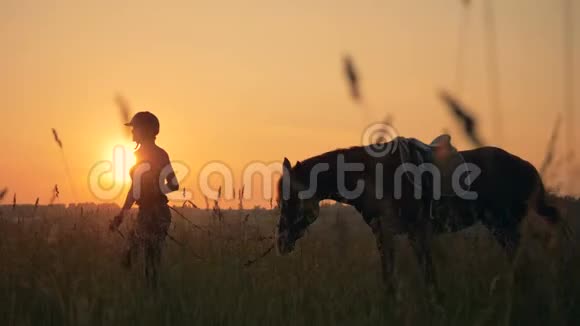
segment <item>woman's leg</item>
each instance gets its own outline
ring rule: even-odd
[[[171,221],[171,214],[168,206],[164,205],[155,209],[152,215],[151,224],[152,227],[148,235],[149,236],[145,250],[146,264],[145,263],[146,271],[146,276],[151,287],[157,288],[159,277],[159,269],[161,262],[162,247]]]

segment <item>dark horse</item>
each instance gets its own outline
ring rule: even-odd
[[[530,163],[499,148],[485,147],[459,152],[466,163],[477,166],[480,170],[480,175],[470,181],[469,190],[477,194],[477,198],[466,199],[458,195],[437,198],[430,189],[420,190],[421,197],[416,194],[417,183],[407,175],[410,172],[398,173],[397,169],[404,163],[422,163],[413,159],[406,160],[401,154],[403,147],[399,146],[392,152],[382,156],[370,155],[369,146],[359,146],[329,152],[298,162],[292,167],[288,159],[284,158],[282,178],[279,183],[279,203],[281,212],[277,235],[277,249],[282,254],[288,254],[293,250],[296,241],[302,237],[307,227],[315,221],[319,213],[319,201],[329,199],[355,206],[375,235],[381,260],[383,277],[388,291],[395,291],[392,276],[394,261],[393,235],[407,234],[417,258],[427,285],[433,293],[438,294],[435,272],[431,257],[430,242],[434,234],[457,231],[479,222],[488,228],[511,260],[514,256],[520,241],[520,224],[529,209],[536,211],[552,227],[560,221],[558,211],[546,203],[544,187],[538,172]],[[433,214],[434,208],[448,207],[447,213]],[[419,152],[424,149],[413,148],[415,144],[407,142],[407,148]],[[390,143],[401,141],[407,138],[397,138]]]

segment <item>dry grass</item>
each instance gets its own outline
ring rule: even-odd
[[[484,142],[479,134],[479,127],[476,119],[459,99],[455,97],[446,91],[441,91],[439,95],[441,99],[446,105],[449,109],[451,113],[457,121],[461,124],[463,131],[468,139],[471,141],[474,146],[479,147],[483,146]]]
[[[60,192],[57,184],[55,184],[54,188],[52,190],[51,198],[49,202],[49,205],[55,204],[53,203],[59,198]]]
[[[218,190],[217,196],[214,200],[214,202],[212,210],[212,216],[214,220],[219,222],[222,223],[223,221],[224,216],[221,209],[219,205],[219,203],[221,196],[222,191],[222,187],[220,186]]]
[[[54,140],[59,147],[60,148],[62,149],[63,147],[62,141],[61,140],[56,130],[57,129],[52,128],[52,132]]]
[[[242,185],[238,192],[238,210],[242,211],[244,210],[243,201],[244,197],[245,185]]]
[[[541,176],[545,176],[553,161],[556,154],[556,147],[559,133],[561,124],[561,117],[562,116],[558,115],[550,138],[544,159],[539,171]]]
[[[120,265],[122,251],[126,245],[119,235],[107,231],[107,220],[118,211],[113,206],[84,207],[84,216],[80,218],[80,207],[65,208],[61,205],[37,207],[38,218],[30,218],[30,207],[20,206],[10,215],[0,218],[0,294],[3,301],[0,310],[1,325],[261,325],[352,325],[406,324],[411,325],[497,325],[505,318],[508,264],[502,252],[484,230],[476,228],[470,232],[441,236],[435,241],[434,258],[445,296],[439,308],[429,303],[411,251],[405,238],[398,239],[396,272],[400,298],[396,302],[383,295],[379,274],[379,263],[371,233],[353,208],[336,205],[322,207],[319,219],[299,242],[295,252],[286,258],[270,253],[249,267],[242,266],[251,258],[258,257],[270,244],[270,234],[277,221],[276,211],[266,210],[223,211],[223,223],[214,224],[211,211],[180,207],[181,212],[202,228],[196,229],[175,215],[169,233],[184,246],[168,241],[165,246],[160,291],[155,295],[144,286],[140,270],[126,271]],[[515,273],[512,313],[514,324],[574,325],[580,322],[577,304],[580,300],[580,262],[576,244],[564,243],[557,249],[546,249],[540,228],[530,223]],[[580,202],[562,199],[559,205],[577,231],[580,226],[573,217],[580,214]],[[121,229],[126,234],[131,225],[134,212]],[[21,214],[21,223],[15,223],[16,214]]]

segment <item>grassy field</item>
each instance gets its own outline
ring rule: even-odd
[[[107,221],[117,212],[110,208],[41,208],[35,213],[22,207],[1,207],[0,223],[0,325],[353,325],[497,325],[504,322],[511,305],[511,325],[580,325],[580,256],[575,242],[561,242],[557,248],[546,248],[541,227],[529,222],[515,272],[513,291],[506,285],[510,269],[503,253],[483,228],[476,227],[467,232],[440,236],[435,243],[434,256],[441,285],[445,295],[439,306],[429,302],[413,256],[405,237],[397,239],[397,279],[399,296],[396,300],[384,296],[381,287],[378,256],[370,230],[352,208],[339,205],[322,207],[320,217],[290,256],[281,257],[273,252],[249,267],[242,266],[246,261],[261,254],[271,243],[259,238],[270,235],[277,220],[276,212],[268,210],[224,210],[222,223],[212,220],[210,210],[182,209],[183,214],[210,232],[193,229],[175,213],[170,234],[186,246],[180,246],[169,239],[165,245],[160,288],[157,294],[145,287],[140,265],[129,272],[120,266],[121,254],[127,243],[121,236],[106,229]],[[580,214],[580,202],[560,200],[560,208],[576,230],[579,225],[574,217]],[[131,224],[130,220],[120,228],[126,233]]]

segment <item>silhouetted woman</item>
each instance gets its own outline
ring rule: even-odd
[[[139,207],[136,225],[128,237],[129,247],[124,258],[124,265],[129,268],[139,249],[143,249],[145,258],[145,273],[148,284],[153,287],[157,287],[158,275],[158,269],[161,257],[161,247],[166,237],[168,228],[171,222],[171,216],[166,193],[180,189],[167,153],[154,143],[159,131],[159,121],[156,116],[149,112],[138,112],[126,126],[132,126],[133,141],[137,143],[138,148],[135,153],[136,163],[130,170],[132,183],[121,211],[111,222],[110,227],[112,231],[116,230],[122,222],[126,212],[136,203]]]

